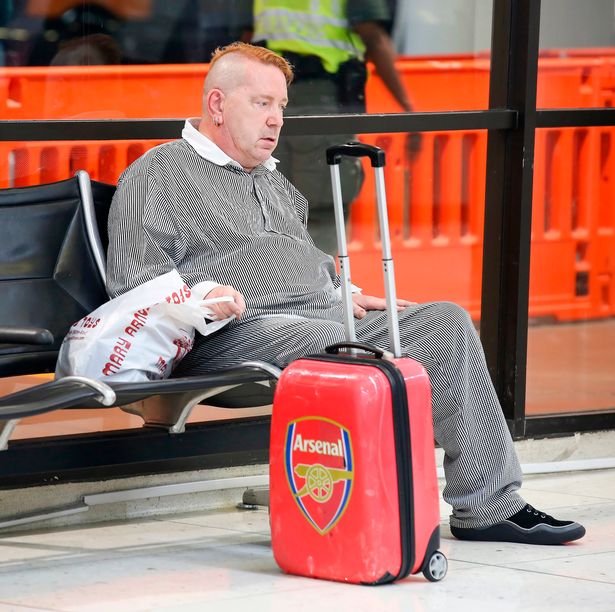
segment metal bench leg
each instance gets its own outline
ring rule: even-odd
[[[269,487],[262,487],[257,488],[250,488],[243,492],[241,507],[244,508],[252,508],[256,506],[264,506],[268,507],[270,505],[269,498]]]
[[[120,407],[123,411],[138,415],[144,420],[144,425],[168,429],[169,433],[184,433],[186,422],[194,406],[211,396],[220,393],[239,385],[230,385],[222,387],[198,391],[166,394],[152,397]]]

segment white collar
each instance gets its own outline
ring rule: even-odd
[[[190,118],[186,120],[182,133],[182,138],[190,144],[201,157],[221,166],[231,164],[243,170],[242,165],[230,157],[211,140],[197,129],[201,118]],[[261,164],[269,171],[274,171],[278,162],[277,158],[271,157]]]

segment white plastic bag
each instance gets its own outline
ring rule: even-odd
[[[149,281],[109,301],[71,326],[61,346],[55,372],[56,379],[71,375],[85,376],[104,381],[141,381],[167,378],[178,363],[192,348],[196,328],[202,335],[207,335],[225,325],[232,317],[218,321],[206,321],[205,316],[213,316],[207,305],[233,299],[226,297],[198,300],[176,270]]]

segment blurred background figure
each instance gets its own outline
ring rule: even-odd
[[[119,46],[111,36],[100,33],[75,38],[66,41],[60,44],[58,51],[51,61],[49,66],[76,66],[99,65],[115,65],[121,63],[121,51]]]
[[[182,0],[183,6],[180,11],[176,0],[165,7],[168,14],[166,24],[176,22],[166,45],[163,61],[172,63],[208,62],[214,50],[240,39],[252,22],[252,13],[251,0]]]
[[[399,104],[401,110],[408,112],[413,108],[395,67],[395,52],[390,36],[391,17],[387,0],[254,0],[251,40],[284,56],[294,67],[295,79],[290,89],[287,115],[354,113],[365,113],[366,61],[372,61],[378,74]],[[324,151],[330,145],[354,138],[353,134],[337,135],[283,136],[274,155],[280,162],[278,168],[307,197],[310,207],[308,229],[318,247],[334,256],[337,250],[333,215],[333,206],[328,168],[325,162]],[[350,202],[358,195],[363,178],[360,160],[344,159],[341,165],[341,177],[346,217]]]
[[[121,79],[108,74],[105,79],[105,94],[96,96],[91,96],[79,86],[69,74],[60,68],[70,66],[86,67],[91,66],[110,66],[122,64],[122,54],[120,46],[112,36],[101,33],[97,33],[64,40],[58,44],[57,51],[50,61],[50,67],[59,69],[50,71],[45,82],[43,115],[47,117],[73,119],[92,119],[100,117],[121,117],[122,115],[117,109],[105,107],[104,96],[111,96],[121,100],[123,94],[123,83]],[[77,162],[82,164],[78,167],[87,167],[85,149],[76,149],[74,154]],[[75,108],[81,108],[81,112],[75,113]]]
[[[76,0],[22,0],[15,2],[10,14],[11,20],[6,29],[8,38],[7,45],[6,65],[15,66],[49,66],[62,46],[70,41],[96,34],[112,37],[121,48],[119,36],[120,30],[125,20],[144,19],[149,15],[149,0],[99,0],[95,2],[87,2]]]

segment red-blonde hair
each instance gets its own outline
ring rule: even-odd
[[[229,54],[237,53],[247,58],[277,67],[285,76],[287,87],[292,82],[294,74],[291,66],[285,58],[264,47],[249,44],[241,42],[234,42],[223,47],[219,47],[213,52],[209,66],[210,70],[219,59]]]

